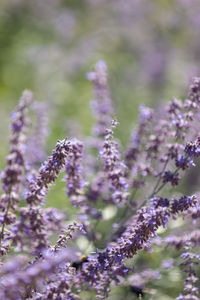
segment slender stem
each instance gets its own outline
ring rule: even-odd
[[[167,159],[164,165],[162,170],[159,175],[160,175],[156,184],[152,192],[152,196],[154,194],[159,185],[162,178],[162,175],[166,168],[169,161],[169,159]]]
[[[161,186],[156,189],[158,190],[153,191],[153,193],[147,198],[150,199],[155,195],[159,193],[168,182],[164,182]],[[139,209],[146,203],[147,199],[145,199],[137,209]],[[178,167],[173,173],[173,177],[180,169],[180,167]]]
[[[129,201],[128,201],[126,205],[124,210],[123,210],[121,215],[120,218],[120,223],[119,228],[124,225],[127,220],[131,216],[133,211]],[[136,188],[131,194],[129,200],[134,198],[135,197],[138,190],[138,188]],[[119,229],[118,229],[111,234],[109,239],[117,234]]]
[[[162,184],[154,193],[156,194],[169,182],[166,182]],[[179,167],[173,172],[173,176],[177,174],[177,173],[180,169],[180,167]],[[149,198],[150,198],[155,194],[151,194]]]

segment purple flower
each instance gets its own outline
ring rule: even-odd
[[[117,142],[113,139],[113,131],[112,129],[108,129],[107,128],[105,137],[104,142],[100,155],[103,161],[104,165],[104,172],[106,177],[107,177],[109,185],[109,188],[112,193],[112,199],[115,204],[123,203],[127,200],[128,196],[129,195],[127,191],[128,189],[128,185],[127,180],[125,174],[125,169],[126,167],[124,163],[120,161],[120,153],[119,151]],[[116,124],[115,120],[112,123],[112,127],[115,128]]]
[[[83,205],[83,204],[86,200],[84,196],[84,189],[85,183],[82,176],[82,171],[83,149],[83,144],[79,141],[77,139],[73,139],[69,142],[71,142],[71,146],[72,150],[69,154],[65,164],[65,168],[66,174],[65,179],[67,186],[67,194],[71,201],[72,205],[77,206]]]
[[[163,183],[165,183],[170,182],[172,186],[174,186],[178,185],[179,181],[179,174],[177,172],[165,171],[165,172],[162,177],[163,177]]]
[[[23,180],[23,174],[25,166],[25,159],[24,159],[26,139],[26,133],[29,122],[27,118],[27,109],[33,98],[33,95],[30,91],[26,90],[23,93],[15,112],[12,113],[11,118],[11,127],[12,133],[10,139],[10,152],[6,159],[7,161],[7,165],[1,176],[2,186],[5,193],[1,196],[0,209],[0,218],[2,226],[0,233],[0,244],[4,236],[5,226],[14,223],[15,219],[15,211],[17,210],[20,197],[20,190]]]
[[[170,203],[169,199],[165,198],[159,197],[154,196],[150,201],[153,205],[155,208],[162,207],[169,207]]]
[[[57,142],[55,150],[53,150],[52,154],[48,159],[41,167],[39,171],[39,173],[34,180],[30,182],[26,198],[27,203],[30,205],[40,204],[43,200],[48,188],[56,179],[64,166],[66,161],[66,159],[71,152],[72,150],[72,144],[70,141],[62,140],[64,141],[59,141]]]
[[[107,64],[103,61],[98,61],[95,66],[95,70],[93,72],[89,72],[87,75],[88,80],[92,81],[94,86],[94,94],[95,98],[91,103],[92,109],[94,113],[94,115],[96,119],[96,124],[93,129],[94,134],[97,138],[101,138],[105,135],[106,127],[107,129],[111,121],[111,117],[113,113],[112,102],[110,98],[109,90],[108,85]]]
[[[200,138],[199,138],[194,142],[190,142],[186,144],[185,149],[186,150],[184,150],[187,155],[193,157],[199,157],[200,155]]]
[[[47,116],[48,106],[43,103],[35,101],[32,105],[31,107],[35,113],[36,117],[36,121],[34,125],[34,129],[32,134],[29,138],[27,144],[26,154],[27,166],[26,166],[29,172],[33,172],[33,169],[37,169],[38,167],[42,162],[45,158],[46,154],[44,149],[47,137],[49,132],[48,127],[48,120]]]
[[[184,196],[179,199],[177,199],[173,200],[172,204],[171,205],[171,213],[175,215],[175,214],[188,209],[188,208],[193,207],[195,206],[197,202],[196,203],[196,198],[195,196],[187,197],[189,196]]]
[[[200,79],[196,78],[190,88],[189,98],[184,101],[172,99],[166,110],[162,109],[152,110],[143,105],[140,108],[139,121],[132,136],[132,141],[124,155],[121,150],[119,144],[114,138],[114,129],[119,123],[115,120],[111,121],[112,108],[109,94],[107,68],[105,63],[101,61],[96,64],[94,72],[88,73],[88,79],[93,82],[95,97],[93,106],[97,120],[91,145],[83,148],[83,143],[76,139],[58,141],[51,155],[41,165],[37,172],[35,168],[42,156],[43,148],[43,140],[37,142],[37,138],[43,139],[45,134],[40,128],[43,119],[38,118],[35,138],[30,139],[38,152],[38,156],[26,156],[27,106],[32,98],[32,94],[25,92],[16,111],[12,115],[12,124],[11,149],[7,159],[7,165],[1,176],[3,191],[0,204],[1,241],[0,254],[8,256],[1,262],[0,273],[0,300],[31,299],[35,300],[58,299],[76,300],[84,297],[83,292],[89,297],[94,294],[101,299],[108,297],[113,284],[121,286],[122,292],[135,292],[137,296],[143,294],[148,281],[161,278],[162,270],[165,274],[175,262],[173,255],[160,263],[161,271],[148,269],[149,259],[144,255],[140,256],[140,252],[153,250],[153,246],[164,247],[164,252],[159,248],[159,258],[155,256],[156,264],[160,261],[167,247],[174,246],[176,259],[179,250],[182,261],[180,266],[185,274],[184,291],[177,299],[198,299],[199,293],[197,281],[200,255],[196,250],[200,245],[200,230],[194,228],[198,223],[200,215],[200,208],[198,196],[171,196],[175,186],[179,183],[179,177],[185,170],[194,165],[193,159],[199,157],[200,149],[200,140],[194,126],[200,107]],[[66,173],[64,178],[67,189],[67,196],[75,208],[66,207],[67,214],[60,210],[43,206],[50,187],[56,180],[64,169]],[[184,217],[182,221],[173,223],[164,233],[158,228],[167,226],[171,219],[176,220],[180,214]],[[173,186],[165,194],[163,190],[169,182]],[[28,255],[14,257],[12,253],[24,253]],[[26,165],[27,157],[29,161],[29,169]],[[193,189],[193,181],[189,188]],[[21,197],[23,201],[18,205]],[[174,254],[168,251],[167,255]]]

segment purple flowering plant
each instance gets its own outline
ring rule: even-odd
[[[44,106],[34,101],[34,95],[29,91],[24,91],[17,107],[11,116],[10,151],[6,158],[6,166],[1,175],[2,189],[0,205],[0,253],[1,257],[0,272],[0,299],[5,300],[35,299],[39,300],[52,299],[105,299],[114,296],[117,288],[126,299],[154,299],[159,291],[159,281],[162,277],[166,278],[174,268],[178,268],[182,283],[176,299],[200,299],[199,283],[200,239],[199,219],[200,215],[199,192],[192,194],[179,193],[178,187],[182,179],[187,181],[187,174],[198,167],[198,159],[200,155],[199,117],[200,113],[200,78],[195,78],[190,86],[187,98],[183,101],[173,98],[167,106],[157,110],[141,105],[139,111],[139,120],[132,133],[128,147],[124,150],[115,136],[115,128],[120,125],[115,117],[108,85],[107,67],[105,62],[99,61],[92,72],[87,73],[88,80],[92,82],[94,90],[94,98],[91,103],[95,121],[90,138],[83,138],[81,142],[77,138],[58,140],[52,153],[42,162],[45,156],[45,139],[48,132]],[[55,183],[60,174],[64,172],[63,179],[66,185],[66,195],[77,214],[70,216],[55,208],[51,208],[44,202],[51,185]],[[160,256],[156,269],[151,267],[144,255]],[[28,110],[33,110],[36,115],[36,127],[31,131]],[[87,246],[81,248],[81,242]]]

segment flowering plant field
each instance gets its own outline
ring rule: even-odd
[[[144,105],[140,105],[138,122],[131,134],[129,145],[123,150],[115,136],[115,132],[120,125],[117,120],[109,93],[107,67],[105,61],[98,61],[93,70],[86,75],[93,85],[94,99],[90,102],[95,121],[90,137],[70,138],[64,136],[62,140],[58,140],[51,154],[47,156],[44,149],[47,132],[46,110],[44,105],[35,101],[32,92],[24,90],[18,105],[11,115],[10,151],[6,158],[6,166],[1,175],[2,191],[0,206],[0,250],[1,256],[0,277],[0,299],[45,299],[112,299],[116,299],[120,295],[129,299],[157,299],[160,287],[158,283],[164,278],[168,289],[161,295],[170,294],[170,274],[179,269],[179,289],[175,299],[199,299],[199,265],[200,255],[199,251],[200,237],[199,222],[200,212],[198,187],[194,188],[194,194],[181,193],[178,187],[190,173],[192,177],[194,170],[198,170],[200,151],[199,120],[200,110],[200,78],[194,78],[189,88],[188,94],[184,100],[173,99],[164,107],[154,110]],[[66,188],[66,197],[74,208],[74,213],[53,208],[45,204],[47,194],[52,184],[56,184],[60,180],[64,180]],[[149,255],[156,261],[154,268],[150,268]]]

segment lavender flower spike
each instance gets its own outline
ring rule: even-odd
[[[113,130],[111,129],[107,129],[106,132],[105,138],[104,140],[103,149],[100,153],[100,155],[104,163],[104,169],[105,175],[107,178],[109,182],[109,186],[110,190],[112,193],[112,199],[115,204],[123,203],[127,200],[128,196],[129,195],[127,191],[128,189],[128,184],[126,180],[125,173],[125,168],[126,168],[125,164],[121,161],[120,160],[120,153],[119,151],[117,142],[113,140]],[[112,123],[112,128],[115,128],[118,123],[117,122],[113,120]]]
[[[134,163],[137,159],[140,152],[141,145],[145,135],[147,133],[148,125],[149,125],[151,120],[152,120],[153,114],[152,110],[143,104],[144,105],[140,105],[139,110],[140,114],[139,115],[139,122],[136,129],[132,132],[131,143],[128,148],[125,154],[125,161],[128,168],[130,169],[132,168]]]
[[[65,168],[66,174],[65,179],[67,186],[67,194],[71,201],[72,205],[77,206],[83,204],[86,200],[84,195],[83,190],[85,183],[83,180],[82,175],[82,169],[83,149],[83,145],[80,141],[76,139],[74,139],[70,140],[71,143],[72,151],[70,152],[66,161]]]
[[[52,248],[53,251],[57,251],[61,249],[62,248],[64,248],[68,240],[72,239],[73,235],[73,233],[77,231],[81,231],[81,232],[85,233],[84,229],[82,224],[78,224],[77,222],[73,222],[73,223],[68,225],[66,229],[66,230],[63,231],[63,234],[60,234],[59,238],[55,245]]]
[[[50,185],[55,181],[59,174],[59,173],[64,166],[67,157],[72,150],[72,146],[71,142],[66,140],[61,140],[63,141],[58,140],[55,150],[53,150],[52,154],[44,164],[40,168],[38,176],[30,182],[26,198],[27,203],[31,205],[40,204],[43,202],[44,198],[49,186]]]
[[[20,194],[20,189],[23,178],[23,172],[25,163],[24,160],[27,126],[28,128],[27,110],[29,105],[33,98],[33,95],[30,91],[26,90],[23,93],[18,106],[15,111],[11,115],[11,129],[12,133],[10,139],[10,152],[7,158],[7,165],[2,175],[2,187],[5,193],[1,196],[0,209],[0,222],[2,225],[0,235],[0,240],[4,239],[4,231],[5,225],[12,224],[15,220],[15,212],[17,208],[19,200]],[[0,252],[3,254],[3,247]]]
[[[96,118],[97,122],[93,129],[94,131],[94,135],[99,138],[103,137],[105,133],[106,127],[107,129],[111,121],[111,116],[113,113],[112,102],[110,98],[110,95],[108,85],[108,81],[107,66],[105,62],[103,61],[98,61],[95,66],[95,70],[93,72],[89,72],[87,75],[88,80],[92,81],[94,85],[94,92],[95,98],[91,103],[95,118]]]
[[[64,167],[66,159],[70,152],[72,151],[71,142],[66,140],[62,140],[57,142],[55,150],[53,150],[52,154],[40,169],[38,176],[29,183],[26,199],[28,205],[26,208],[22,208],[20,212],[21,220],[15,224],[13,237],[12,239],[15,244],[19,243],[19,241],[23,241],[22,233],[25,233],[29,240],[33,239],[34,243],[34,247],[37,254],[40,254],[43,249],[49,245],[47,237],[46,226],[47,226],[44,214],[40,206],[40,205],[44,203],[44,198],[47,192],[49,187],[57,178],[62,168]]]
[[[42,162],[45,158],[46,154],[44,149],[45,147],[46,140],[49,132],[48,127],[48,118],[47,116],[48,106],[43,103],[35,101],[34,102],[31,106],[31,107],[35,113],[36,117],[36,119],[33,130],[32,134],[29,138],[27,145],[27,149],[26,154],[28,166],[28,170],[32,171],[37,168]]]

